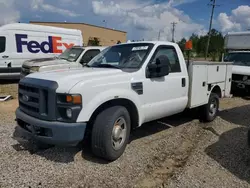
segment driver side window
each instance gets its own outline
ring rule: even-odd
[[[89,50],[86,52],[85,53],[82,58],[80,62],[81,64],[85,64],[89,62],[91,60],[97,55],[100,53],[100,50]]]
[[[168,58],[170,63],[169,72],[172,73],[176,73],[181,72],[181,70],[178,56],[176,51],[173,47],[169,46],[171,47],[165,46],[160,46],[156,51],[156,52],[153,57],[151,62],[154,63],[155,63],[157,58],[162,55],[168,56],[166,57]]]

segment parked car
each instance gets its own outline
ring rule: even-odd
[[[114,161],[122,155],[128,142],[131,129],[139,127],[145,123],[182,112],[186,109],[200,108],[200,113],[202,120],[209,122],[216,118],[219,106],[219,98],[230,96],[232,68],[232,63],[189,62],[188,70],[181,50],[177,44],[169,42],[151,41],[147,42],[143,41],[116,45],[108,48],[97,55],[83,68],[79,69],[44,72],[31,74],[21,80],[19,84],[19,106],[16,111],[16,120],[23,133],[32,137],[38,143],[56,145],[74,146],[80,142],[89,135],[91,139],[91,147],[94,154],[107,160]]]
[[[225,48],[228,52],[224,58],[224,62],[235,62],[232,64],[234,64],[232,72],[233,73],[232,78],[232,92],[243,91],[247,94],[249,94],[250,90],[250,33],[249,31],[247,32],[232,32],[227,34],[225,38]]]
[[[21,79],[31,73],[55,70],[64,69],[69,69],[82,67],[86,64],[94,57],[107,47],[96,46],[86,47],[75,46],[73,47],[65,50],[63,53],[56,57],[50,58],[44,58],[28,60],[23,63],[21,73]]]
[[[66,49],[71,47],[75,45],[82,45],[82,34],[80,30],[67,29],[55,27],[35,25],[30,24],[18,23],[8,24],[0,27],[0,79],[19,79],[22,65],[25,60],[37,58],[43,58],[52,57],[56,56],[60,54]]]

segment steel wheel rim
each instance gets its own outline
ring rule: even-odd
[[[127,124],[124,118],[125,117],[120,117],[115,121],[114,126],[112,132],[111,138],[112,144],[112,146],[114,150],[118,150],[121,149],[125,142],[127,134]]]
[[[217,105],[218,107],[216,99],[213,99],[210,104],[209,109],[209,113],[212,117],[213,116],[216,114],[217,110]]]

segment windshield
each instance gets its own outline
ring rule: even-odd
[[[88,67],[105,68],[119,68],[117,69],[129,68],[138,69],[144,62],[147,57],[153,46],[153,44],[147,43],[137,43],[133,44],[128,44],[118,45],[110,47],[107,48],[100,53],[87,64]]]
[[[235,65],[250,66],[250,52],[248,53],[240,52],[238,53],[230,53],[224,58],[224,62],[233,62]]]
[[[63,59],[71,62],[75,62],[84,50],[85,49],[77,48],[68,48],[70,49],[66,49],[63,53],[58,56],[59,59]]]

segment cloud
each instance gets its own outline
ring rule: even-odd
[[[9,23],[18,22],[20,18],[20,12],[17,10],[16,9],[14,5],[14,0],[0,0],[0,15],[1,13],[0,20],[0,25],[8,24]]]
[[[173,7],[179,5],[185,2],[181,0],[175,1],[169,0],[171,1],[155,4],[150,1],[143,1],[143,5],[140,1],[133,0],[135,1],[130,0],[126,1],[126,5],[124,5],[124,1],[117,0],[116,2],[112,1],[111,2],[103,0],[104,1],[93,1],[92,4],[93,12],[97,15],[102,16],[106,16],[113,20],[116,20],[121,23],[128,28],[134,28],[136,31],[141,33],[141,37],[147,40],[154,40],[158,38],[160,31],[160,36],[161,40],[171,40],[171,34],[172,22],[177,22],[176,29],[176,40],[179,40],[183,37],[191,36],[189,35],[195,31],[198,35],[205,28],[201,25],[196,23],[187,15],[182,11],[178,10],[177,8]],[[189,0],[188,2],[194,1],[193,0]]]
[[[75,6],[79,5],[81,3],[77,0],[59,0],[59,3],[64,6],[74,5]]]
[[[63,15],[63,16],[76,17],[80,16],[82,14],[78,14],[70,10],[59,8],[50,4],[45,3],[44,0],[32,0],[31,3],[31,9],[34,11],[43,11],[47,12],[56,13]],[[65,3],[69,0],[63,0],[64,4]]]
[[[222,32],[235,31],[239,31],[248,29],[250,29],[246,27],[250,27],[250,6],[246,5],[242,5],[233,10],[232,9],[231,15],[229,15],[225,13],[220,13],[218,16],[218,22],[222,31]]]

